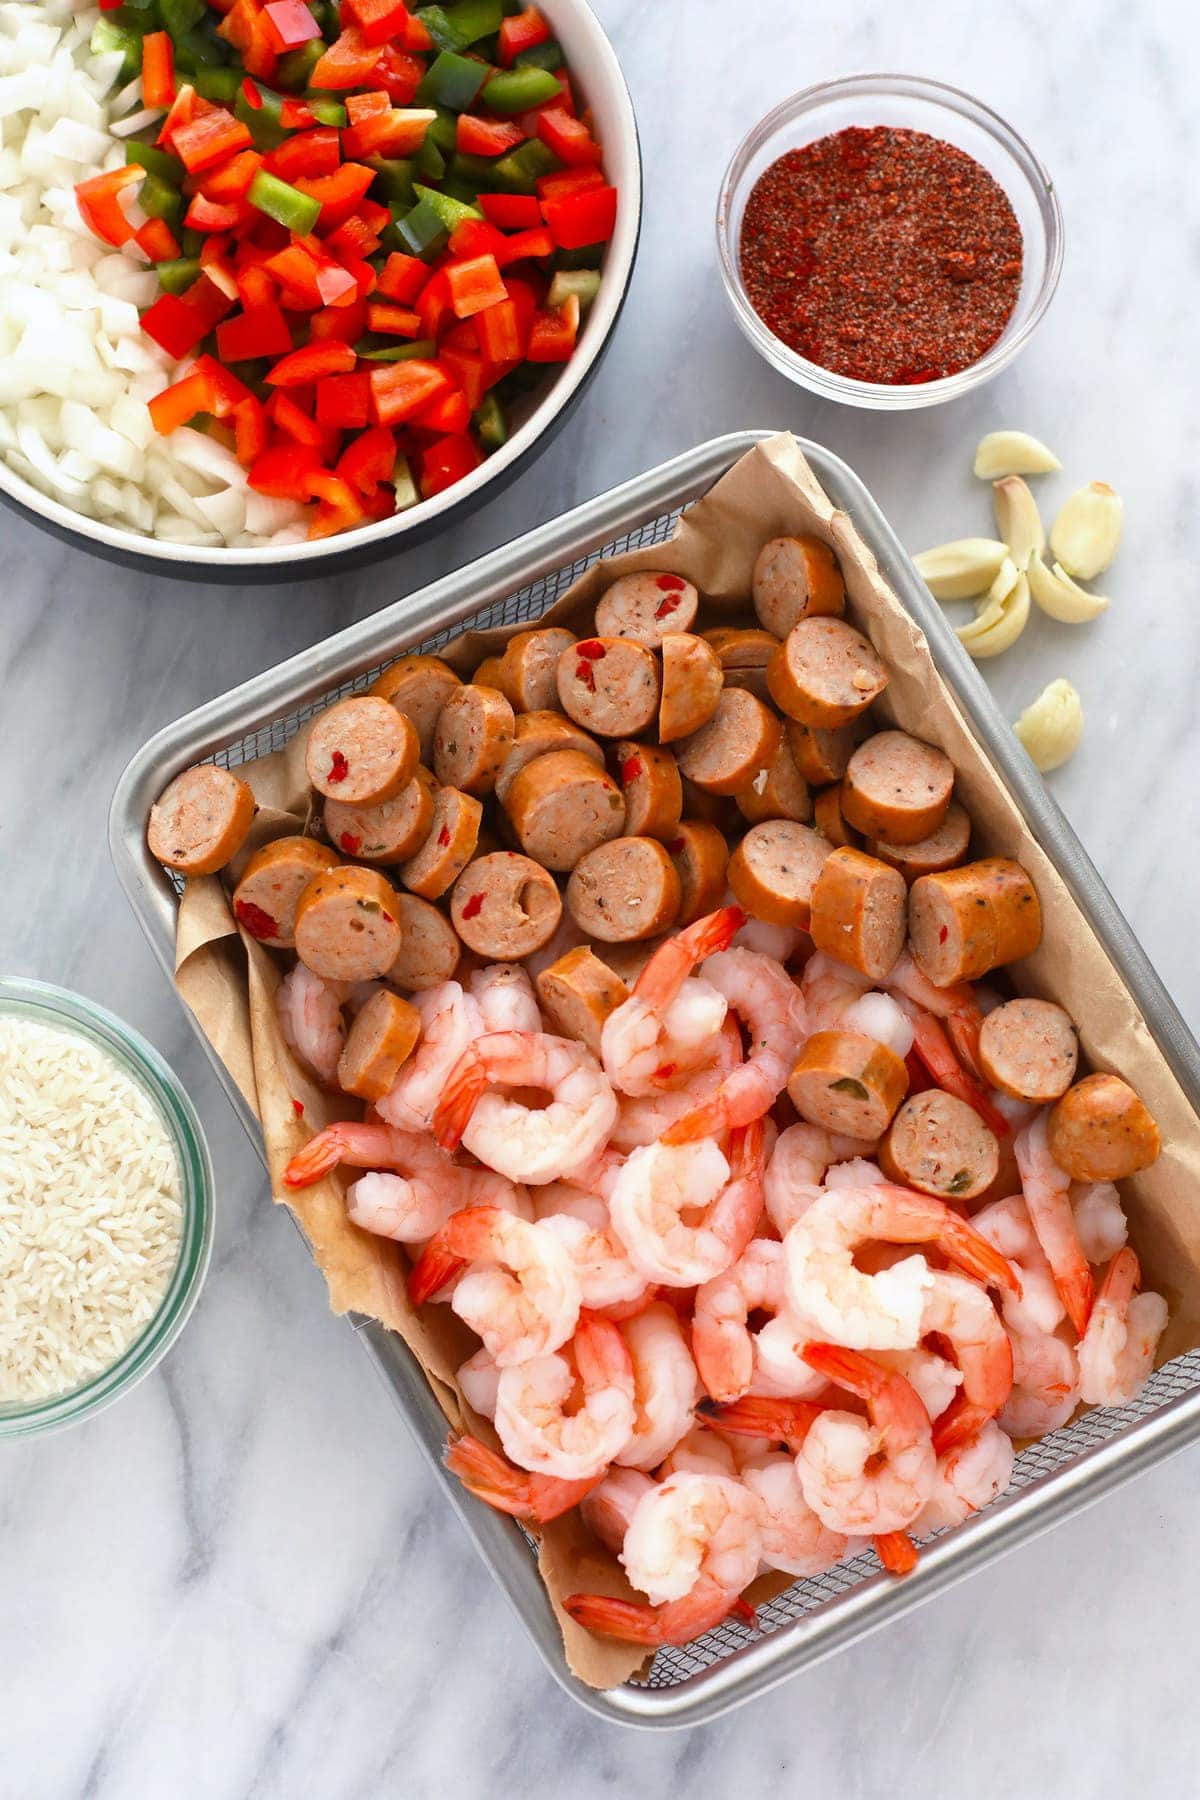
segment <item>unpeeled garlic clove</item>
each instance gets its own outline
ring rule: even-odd
[[[1030,595],[1028,579],[1022,571],[1003,598],[987,600],[971,623],[957,629],[956,634],[974,660],[982,660],[1000,654],[1014,644],[1028,621],[1030,609]]]
[[[1007,545],[996,540],[976,537],[953,541],[922,552],[914,558],[915,565],[934,597],[940,601],[971,599],[987,591],[999,572],[1007,555]]]
[[[1019,476],[1010,476],[993,483],[994,510],[998,530],[1019,570],[1025,570],[1033,554],[1041,554],[1045,547],[1045,533],[1034,496],[1025,481]]]
[[[976,477],[989,480],[997,478],[1054,472],[1062,468],[1059,460],[1041,441],[1026,433],[1013,430],[999,430],[984,435],[976,449],[973,470]]]
[[[1078,747],[1084,728],[1083,709],[1078,691],[1066,679],[1060,678],[1048,684],[1041,693],[1023,712],[1014,725],[1014,731],[1040,771],[1048,772],[1064,764]]]
[[[1104,596],[1091,593],[1076,584],[1058,562],[1051,571],[1039,554],[1031,559],[1027,572],[1032,598],[1041,610],[1057,621],[1074,624],[1092,621],[1108,608],[1109,600]]]
[[[1105,482],[1092,482],[1072,495],[1064,504],[1053,525],[1049,542],[1054,556],[1067,572],[1078,580],[1090,580],[1107,569],[1116,554],[1121,534],[1123,507],[1120,497]]]

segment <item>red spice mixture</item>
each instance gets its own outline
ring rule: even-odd
[[[743,218],[740,247],[741,272],[750,302],[771,331],[795,352],[827,369],[863,381],[894,385],[921,383],[952,374],[979,360],[1000,336],[1018,298],[1022,267],[1022,237],[1011,203],[994,178],[968,154],[923,132],[884,126],[846,129],[787,154],[764,171],[751,192]]]

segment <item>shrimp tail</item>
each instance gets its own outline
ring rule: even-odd
[[[896,1371],[886,1368],[861,1351],[830,1343],[809,1342],[802,1350],[804,1361],[820,1374],[864,1400],[872,1410],[883,1404],[891,1416],[903,1416],[910,1427],[929,1431],[930,1423],[924,1404],[908,1380]]]
[[[683,1599],[657,1606],[644,1602],[633,1602],[598,1594],[572,1594],[562,1604],[572,1618],[597,1634],[632,1643],[655,1647],[685,1644],[715,1627],[735,1611],[744,1616],[745,1608],[738,1596],[703,1580]]]
[[[439,1240],[443,1234],[439,1233],[427,1245],[410,1272],[407,1283],[408,1296],[414,1305],[420,1305],[428,1301],[459,1273],[465,1265],[465,1259],[455,1254]]]
[[[721,1407],[700,1401],[697,1411],[705,1416],[709,1424],[719,1431],[785,1443],[793,1453],[798,1451],[815,1420],[826,1408],[816,1402],[748,1395]]]
[[[692,1142],[705,1138],[718,1136],[729,1127],[730,1121],[727,1115],[722,1086],[709,1099],[670,1126],[659,1140],[668,1146]]]
[[[1021,1297],[1022,1285],[1018,1274],[1012,1263],[964,1219],[951,1213],[940,1236],[940,1247],[965,1272],[986,1285],[995,1286],[1017,1298]]]
[[[486,1066],[473,1046],[469,1046],[451,1071],[434,1110],[431,1125],[432,1133],[441,1148],[449,1152],[457,1149],[474,1110],[487,1085]]]
[[[704,916],[666,940],[648,961],[632,988],[634,997],[657,1011],[669,1003],[690,971],[710,956],[728,948],[735,934],[746,922],[747,916],[740,906],[731,905]]]
[[[979,1057],[979,1047],[982,1019],[976,1011],[964,1012],[952,1012],[947,1021],[947,1028],[951,1041],[960,1060],[974,1077],[980,1076]]]
[[[968,1442],[976,1436],[995,1414],[991,1408],[967,1400],[960,1390],[934,1423],[933,1448],[939,1458],[950,1450]]]
[[[939,1087],[972,1108],[999,1140],[1007,1140],[1011,1134],[1011,1124],[992,1102],[980,1085],[960,1064],[941,1023],[931,1015],[913,1007],[909,1012],[914,1026],[914,1049]]]
[[[289,1188],[298,1189],[310,1186],[332,1171],[342,1159],[344,1145],[338,1124],[332,1124],[319,1131],[287,1164],[283,1173],[283,1184]]]
[[[516,1469],[502,1456],[473,1436],[465,1435],[448,1444],[443,1460],[446,1466],[472,1494],[497,1510],[519,1519],[544,1524],[561,1516],[579,1503],[603,1478],[603,1474],[587,1480],[569,1481]]]
[[[917,1549],[906,1532],[877,1533],[874,1539],[876,1549],[884,1569],[893,1575],[902,1576],[910,1574],[917,1566],[919,1558]]]

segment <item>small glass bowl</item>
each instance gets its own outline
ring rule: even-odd
[[[755,126],[738,147],[726,171],[717,206],[716,229],[721,275],[740,328],[761,355],[791,380],[828,399],[872,409],[898,411],[941,404],[980,386],[1006,366],[1026,344],[1043,316],[1057,286],[1063,258],[1063,226],[1051,178],[1022,138],[990,108],[955,88],[922,78],[888,74],[860,74],[818,84],[783,101]],[[752,306],[741,277],[739,243],[745,205],[759,176],[782,155],[851,126],[877,125],[916,129],[957,146],[986,168],[1007,194],[1023,234],[1024,266],[1017,304],[1000,338],[979,360],[953,375],[925,383],[900,385],[865,382],[831,371],[797,354],[773,334]]]
[[[4,977],[0,982],[0,1015],[16,1014],[79,1036],[108,1053],[148,1096],[173,1140],[181,1171],[183,1219],[176,1264],[158,1308],[137,1337],[112,1365],[71,1390],[23,1405],[0,1403],[0,1441],[51,1430],[90,1417],[125,1393],[154,1368],[179,1335],[196,1302],[210,1261],[213,1231],[213,1175],[208,1149],[195,1109],[170,1068],[151,1045],[124,1022],[86,998],[38,981]]]

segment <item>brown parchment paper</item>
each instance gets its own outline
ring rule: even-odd
[[[1043,944],[1014,973],[1018,990],[1057,999],[1077,1023],[1085,1055],[1095,1069],[1119,1072],[1136,1088],[1160,1124],[1165,1149],[1155,1166],[1124,1187],[1146,1282],[1166,1295],[1172,1311],[1159,1362],[1200,1344],[1200,1124],[1095,936],[1021,818],[933,666],[926,641],[882,579],[874,559],[846,516],[834,510],[791,436],[782,433],[749,452],[680,520],[670,541],[607,559],[589,569],[543,617],[589,631],[594,602],[618,574],[645,568],[673,571],[697,584],[712,615],[747,612],[752,566],[763,541],[782,532],[810,531],[832,545],[844,568],[851,620],[868,635],[892,672],[881,710],[900,726],[944,748],[957,769],[958,794],[974,821],[974,854],[1001,854],[1020,860],[1035,881],[1045,918]],[[210,877],[188,883],[178,916],[176,978],[179,991],[261,1121],[274,1198],[292,1207],[327,1283],[332,1309],[367,1314],[401,1335],[424,1367],[452,1427],[467,1425],[495,1443],[491,1430],[467,1408],[453,1374],[477,1342],[446,1306],[413,1311],[405,1293],[406,1258],[398,1245],[358,1230],[346,1218],[341,1172],[302,1192],[283,1192],[281,1169],[317,1128],[351,1110],[352,1103],[321,1093],[292,1058],[276,1025],[273,996],[282,971],[270,953],[238,931],[220,880]],[[568,1663],[578,1677],[594,1687],[613,1687],[643,1665],[643,1654],[585,1633],[561,1610],[561,1597],[577,1590],[632,1594],[618,1565],[571,1514],[540,1533],[540,1570],[563,1631]],[[303,775],[303,731],[284,749],[240,769],[260,800],[250,847],[278,835],[310,828],[310,793]],[[523,624],[464,635],[440,653],[464,674]],[[756,1585],[759,1599],[790,1584],[782,1576]]]

